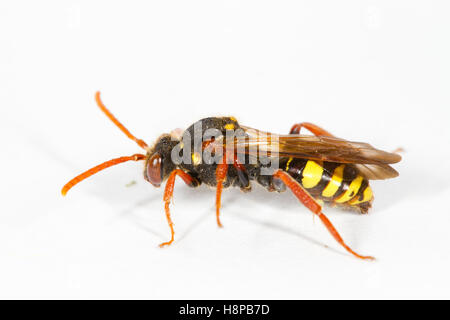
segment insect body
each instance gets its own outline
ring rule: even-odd
[[[270,191],[282,192],[288,189],[310,210],[317,215],[338,243],[355,256],[364,259],[374,259],[370,256],[362,256],[353,251],[343,240],[328,218],[323,214],[321,202],[365,213],[370,209],[373,199],[373,194],[368,180],[393,178],[399,175],[389,164],[402,160],[399,155],[378,150],[367,144],[346,141],[335,137],[328,132],[310,123],[295,124],[288,135],[276,135],[240,125],[234,117],[215,117],[202,119],[183,131],[175,131],[161,136],[151,148],[142,140],[136,138],[105,108],[97,92],[96,99],[99,107],[126,135],[144,149],[146,153],[113,159],[105,162],[79,175],[67,183],[62,190],[63,195],[77,183],[105,168],[127,161],[145,161],[144,178],[157,188],[165,181],[164,201],[166,217],[171,231],[171,239],[159,246],[169,246],[174,240],[174,230],[169,207],[173,193],[175,180],[178,175],[189,187],[196,187],[203,183],[216,189],[216,217],[218,225],[222,226],[220,219],[221,195],[223,189],[229,187],[238,187],[245,192],[251,191],[252,180]],[[300,134],[301,127],[311,131],[313,136]]]
[[[305,188],[314,198],[319,199],[333,206],[339,206],[354,209],[363,213],[367,213],[371,206],[373,199],[373,194],[368,181],[364,176],[360,174],[356,168],[348,164],[344,164],[333,162],[323,162],[311,160],[291,158],[282,162],[282,168]]]

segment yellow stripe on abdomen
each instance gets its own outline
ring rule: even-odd
[[[303,174],[302,183],[303,187],[307,188],[312,188],[318,185],[322,178],[323,170],[324,172],[322,165],[317,163],[317,162],[310,160],[306,163],[306,164],[303,170]]]
[[[323,190],[322,195],[323,197],[327,197],[328,198],[334,196],[339,189],[342,183],[343,178],[343,174],[345,166],[346,165],[341,165],[335,169],[332,177],[325,189]]]
[[[343,203],[348,201],[352,199],[358,192],[361,186],[364,179],[361,175],[358,175],[350,184],[348,188],[339,198],[335,199],[335,202],[339,203]]]
[[[358,199],[361,197],[354,197],[349,203],[350,205],[354,205],[359,204],[364,202],[368,202],[372,200],[373,196],[373,192],[370,186],[367,186],[363,193],[363,199],[361,200]]]

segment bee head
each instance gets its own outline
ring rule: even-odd
[[[146,156],[146,160],[144,170],[144,178],[154,186],[158,188],[161,184],[170,174],[176,167],[171,158],[172,150],[180,141],[173,135],[165,134],[160,136],[153,147],[149,149]]]

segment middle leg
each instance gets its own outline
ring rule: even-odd
[[[217,223],[219,227],[223,227],[220,220],[221,196],[223,189],[223,184],[226,179],[228,171],[228,165],[226,159],[228,157],[223,157],[221,163],[219,163],[216,169],[216,215]],[[248,175],[244,166],[238,162],[236,155],[234,155],[233,164],[238,176],[241,186],[241,190],[244,192],[248,192],[251,190],[251,186],[250,181]]]

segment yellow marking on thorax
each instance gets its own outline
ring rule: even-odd
[[[343,174],[345,167],[345,165],[341,165],[335,169],[332,177],[330,181],[324,190],[323,189],[322,196],[325,197],[331,197],[335,195],[335,194],[339,189],[342,183],[343,178]]]
[[[293,157],[290,157],[286,165],[285,171],[288,171],[289,169],[290,164],[293,160]]]
[[[235,129],[235,125],[232,123],[228,123],[230,124],[227,124],[223,127],[227,130],[233,130]]]
[[[354,205],[359,204],[364,202],[368,202],[372,200],[373,196],[373,192],[370,186],[367,186],[363,193],[363,199],[359,201],[359,197],[354,197],[349,203],[350,205]]]
[[[334,201],[338,203],[343,203],[348,201],[352,199],[358,192],[361,186],[364,179],[361,175],[358,175],[350,184],[348,188],[345,193],[341,195],[338,199]]]
[[[310,160],[308,160],[303,170],[303,174],[302,183],[303,187],[308,188],[312,188],[319,184],[322,178],[323,171],[323,167],[319,164],[314,161]]]
[[[202,158],[200,154],[196,152],[193,152],[191,158],[192,156],[192,161],[194,165],[197,165],[201,163]]]

